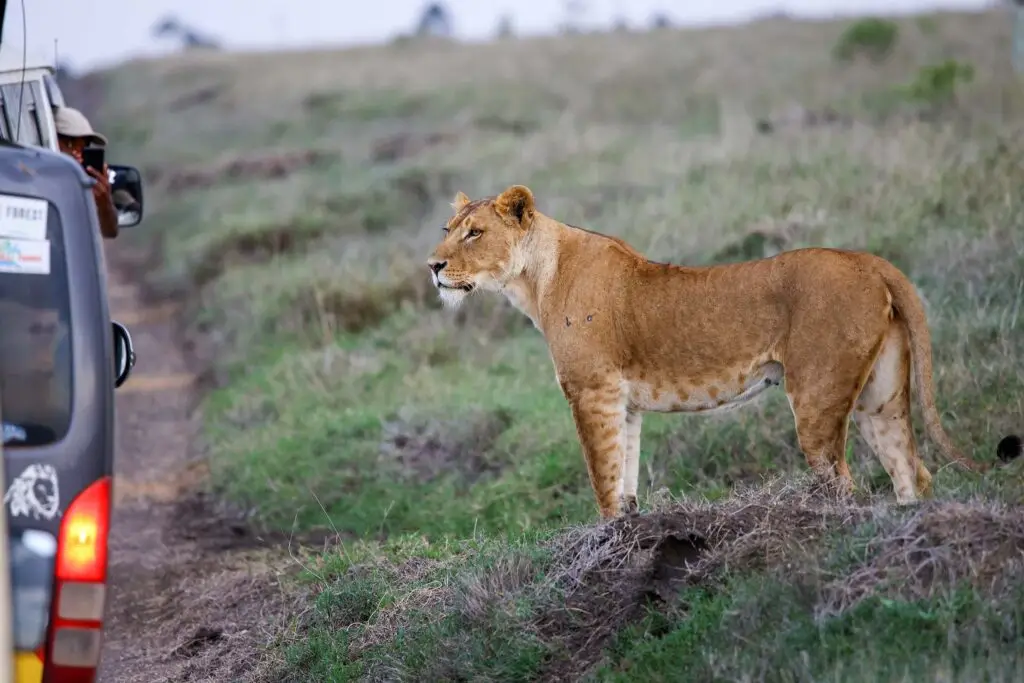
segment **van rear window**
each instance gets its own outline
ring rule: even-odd
[[[44,200],[0,193],[0,416],[3,420],[3,445],[14,448],[46,445],[60,441],[68,431],[71,415],[73,365],[71,356],[69,291],[62,224],[56,207]]]

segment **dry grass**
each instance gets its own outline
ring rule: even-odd
[[[824,620],[852,609],[865,599],[883,597],[904,600],[929,600],[953,586],[972,586],[985,595],[1008,595],[1024,570],[1024,522],[1017,509],[982,501],[969,503],[947,503],[926,505],[901,519],[883,534],[866,540],[863,548],[864,560],[849,568],[846,575],[825,584],[817,617]]]

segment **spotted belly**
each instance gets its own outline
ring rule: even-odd
[[[783,378],[783,366],[777,362],[766,362],[748,373],[741,370],[723,373],[718,377],[702,381],[682,380],[658,383],[647,381],[630,381],[630,403],[637,410],[668,413],[683,412],[720,412],[736,408],[750,401],[772,387],[780,385]]]

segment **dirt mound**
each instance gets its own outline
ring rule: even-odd
[[[376,140],[373,144],[370,152],[371,160],[376,163],[392,163],[416,156],[428,150],[441,145],[455,142],[459,137],[454,133],[439,131],[419,135],[409,132],[404,132]]]
[[[809,481],[744,491],[726,502],[676,504],[644,516],[625,518],[570,533],[558,541],[554,569],[549,571],[565,603],[550,602],[534,622],[536,633],[563,655],[551,660],[544,680],[574,680],[599,662],[612,635],[642,616],[645,607],[660,604],[675,610],[681,588],[714,585],[730,573],[778,572],[788,580],[816,586],[819,597],[814,617],[822,619],[851,610],[870,595],[902,600],[926,599],[955,586],[971,585],[990,597],[1005,594],[1024,577],[1024,520],[1015,509],[991,503],[929,502],[907,513],[887,506],[838,505],[810,492]],[[834,545],[838,536],[855,549],[860,562],[832,567],[822,556],[823,541],[828,536]]]
[[[559,643],[556,649],[565,655],[552,661],[544,680],[568,680],[598,662],[611,636],[639,617],[647,604],[672,603],[685,586],[711,583],[728,570],[753,571],[795,562],[795,558],[807,554],[830,529],[851,526],[873,517],[873,508],[835,504],[810,492],[810,482],[799,482],[742,491],[722,503],[679,503],[645,515],[619,518],[612,522],[571,532],[556,542],[556,559],[549,575],[565,605],[551,604],[540,615],[535,627],[542,640]]]
[[[289,152],[267,153],[231,157],[212,164],[182,167],[152,167],[146,169],[147,182],[158,188],[161,193],[171,195],[199,187],[209,187],[220,183],[282,178],[305,168],[326,163],[337,158],[337,153],[316,149],[309,149]]]
[[[820,241],[816,234],[827,221],[826,216],[820,212],[808,215],[795,212],[781,218],[765,218],[752,225],[749,231],[737,239],[728,243],[713,254],[710,259],[710,263],[730,263],[772,257],[784,251],[799,247],[803,243],[813,244]]]
[[[384,437],[381,446],[381,455],[400,464],[402,470],[417,481],[429,482],[454,472],[458,473],[462,481],[469,484],[489,475],[500,473],[503,465],[488,458],[487,453],[497,439],[512,423],[512,415],[504,411],[481,411],[481,412],[442,422],[412,423],[401,420],[386,422],[383,429]]]
[[[181,493],[168,511],[169,523],[165,536],[168,542],[192,544],[202,554],[260,549],[268,550],[289,547],[315,547],[324,549],[343,540],[337,533],[320,531],[297,534],[269,529],[252,518],[251,511],[242,509],[201,489],[193,489]]]
[[[252,232],[228,234],[212,241],[192,268],[192,278],[196,287],[204,287],[232,268],[269,262],[276,257],[294,253],[309,246],[324,235],[327,229],[326,225],[306,225],[301,223],[264,229]]]
[[[762,134],[770,134],[774,132],[812,129],[830,126],[849,127],[853,122],[851,118],[828,106],[815,110],[793,103],[784,110],[772,116],[758,119],[755,126],[757,131]]]
[[[228,89],[228,83],[217,83],[213,84],[201,86],[185,93],[173,99],[167,106],[170,112],[182,112],[186,110],[206,104],[210,104],[218,100]]]

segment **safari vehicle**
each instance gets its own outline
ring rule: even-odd
[[[94,182],[74,159],[58,151],[53,108],[64,104],[53,66],[2,39],[8,0],[0,0],[0,373],[0,477],[3,481],[5,514],[0,525],[0,570],[8,581],[0,583],[0,647],[8,647],[13,655],[0,670],[6,682],[12,669],[17,683],[94,681],[99,661],[106,601],[107,553],[114,452],[114,390],[127,380],[136,360],[128,328],[110,320],[97,212],[91,190]],[[119,227],[132,227],[142,220],[141,174],[133,167],[110,165],[112,191],[125,190],[136,200],[130,211],[118,211]]]
[[[0,267],[0,398],[7,539],[4,547],[10,567],[10,596],[15,680],[21,683],[94,681],[98,667],[106,602],[107,552],[114,453],[114,390],[126,381],[136,360],[128,328],[110,319],[97,213],[91,190],[94,182],[74,159],[57,151],[44,69],[22,92],[32,94],[11,103],[5,50],[0,58]],[[119,215],[120,227],[132,227],[142,220],[142,180],[136,168],[112,165],[113,189],[124,188],[137,200],[132,212]],[[0,27],[5,3],[0,0]]]

